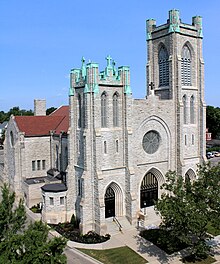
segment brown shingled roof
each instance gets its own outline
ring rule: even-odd
[[[15,121],[20,131],[25,133],[25,136],[37,136],[50,135],[50,131],[55,131],[55,134],[59,134],[61,131],[66,132],[68,131],[69,125],[69,107],[67,106],[62,106],[49,116],[15,116]]]
[[[59,134],[61,131],[66,132],[68,131],[69,125],[69,106],[62,106],[50,114],[50,116],[64,116],[64,118],[60,124],[56,129],[56,133]]]

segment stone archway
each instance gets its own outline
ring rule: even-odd
[[[184,178],[185,181],[189,180],[190,181],[194,181],[196,178],[196,176],[195,172],[191,169],[189,169],[185,174],[185,180]]]
[[[153,173],[149,172],[148,172],[143,179],[141,184],[140,195],[140,207],[143,208],[148,207],[154,205],[154,200],[155,202],[158,198],[158,182],[156,178]]]
[[[107,218],[117,216],[122,216],[123,214],[123,198],[122,191],[118,184],[117,184],[114,182],[112,182],[107,188],[105,194],[105,218]]]
[[[164,184],[164,179],[161,173],[161,172],[154,168],[152,168],[152,169],[148,171],[142,180],[140,188],[140,208],[145,208],[154,205],[154,202],[157,201],[160,196],[160,187],[163,182]]]

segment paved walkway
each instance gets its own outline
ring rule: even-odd
[[[182,263],[180,260],[185,254],[184,250],[180,252],[169,255],[164,252],[150,242],[147,241],[138,235],[139,232],[135,228],[128,231],[125,233],[120,233],[112,236],[111,239],[104,243],[98,244],[83,244],[70,241],[68,243],[69,247],[97,249],[106,249],[127,246],[135,251],[144,258],[151,264],[163,264]],[[216,260],[215,264],[220,263],[220,235],[212,241],[213,249],[213,253]]]
[[[151,264],[174,264],[183,263],[179,260],[187,253],[183,250],[180,252],[169,255],[164,252],[150,242],[139,236],[139,232],[135,227],[123,233],[119,233],[111,236],[110,240],[103,243],[97,244],[84,244],[71,241],[68,241],[67,245],[71,249],[79,248],[96,249],[107,249],[120,247],[124,246],[128,246],[144,258]],[[215,237],[215,239],[211,240],[210,243],[212,246],[212,252],[216,260],[215,264],[220,264],[220,235]],[[35,214],[29,210],[27,210],[28,215],[35,220],[40,220],[40,216],[37,214]],[[55,231],[50,230],[50,234],[54,236],[61,236]],[[89,260],[95,263],[101,263],[91,258],[87,256]],[[78,254],[82,254],[80,251]]]

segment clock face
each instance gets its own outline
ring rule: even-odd
[[[158,149],[160,144],[160,136],[158,132],[152,130],[148,132],[144,135],[142,143],[143,149],[144,149],[146,153],[151,154],[155,153]]]

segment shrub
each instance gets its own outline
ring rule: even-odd
[[[41,207],[40,209],[40,205],[38,202],[38,204],[31,207],[30,210],[34,213],[41,213],[42,209]]]
[[[75,226],[71,223],[60,223],[56,225],[54,224],[50,224],[51,227],[66,238],[72,241],[79,242],[79,243],[92,244],[101,243],[106,241],[110,239],[110,235],[108,234],[104,235],[106,236],[101,236],[96,233],[93,231],[89,231],[87,234],[83,235],[81,234],[79,229],[74,227]]]

